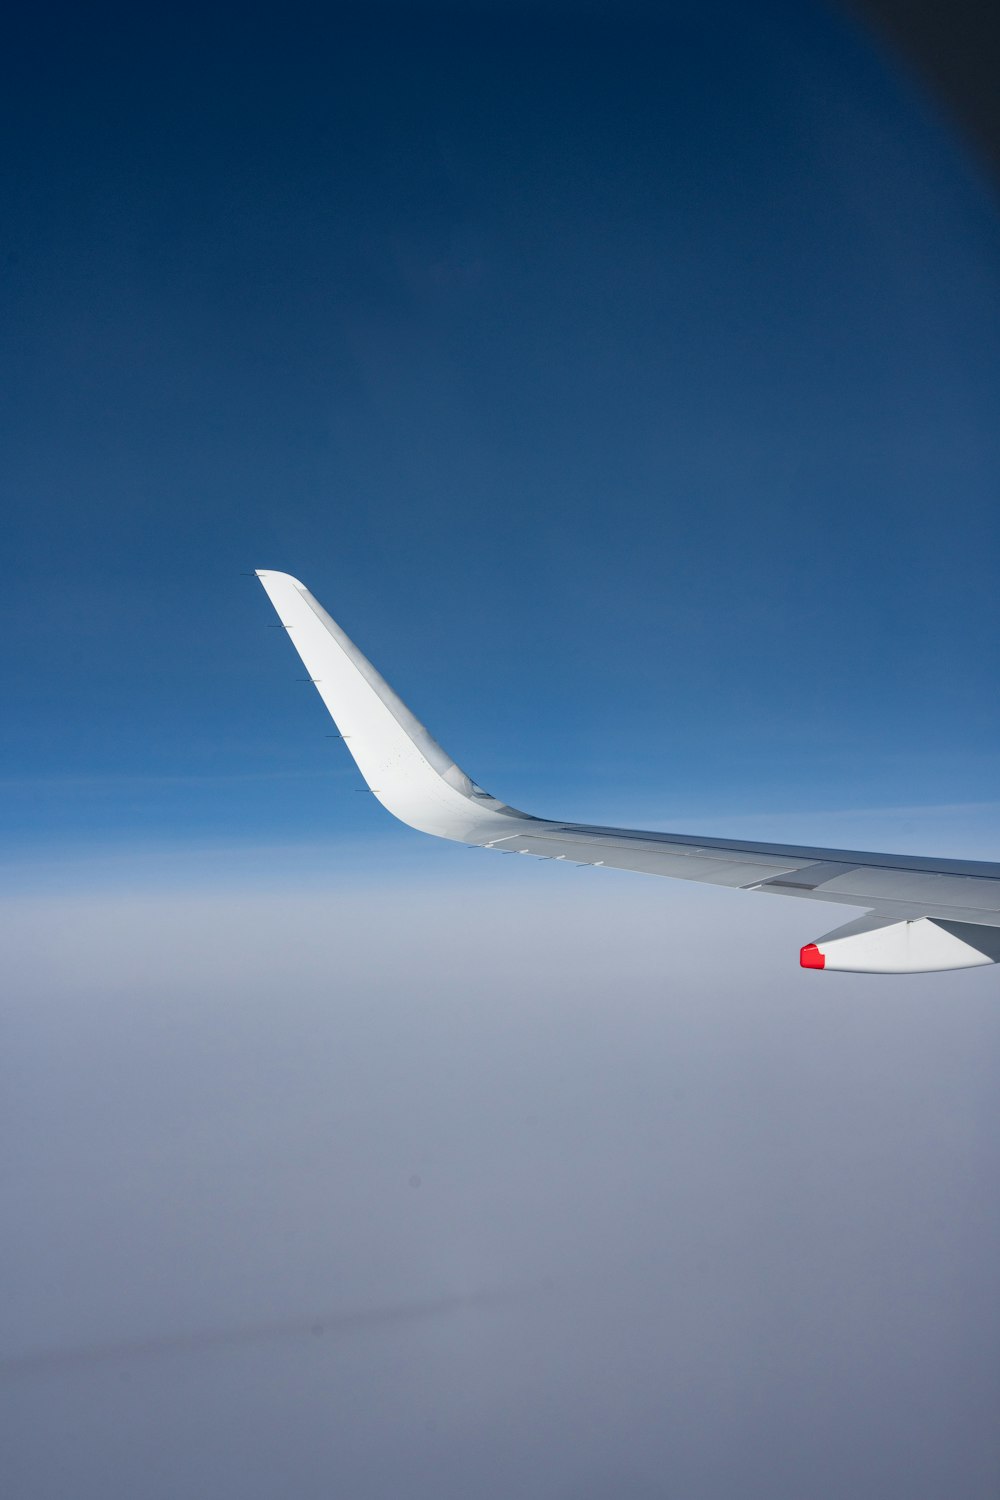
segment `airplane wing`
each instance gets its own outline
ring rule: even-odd
[[[502,853],[620,869],[867,909],[867,913],[804,947],[799,958],[804,967],[870,972],[911,972],[971,967],[1000,961],[1000,864],[761,843],[569,823],[537,817],[504,804],[470,779],[432,737],[302,583],[281,571],[256,572],[307,671],[372,792],[392,815],[423,832]]]

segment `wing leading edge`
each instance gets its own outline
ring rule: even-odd
[[[802,966],[888,972],[967,967],[1000,961],[1000,864],[782,845],[583,825],[542,819],[506,805],[473,782],[438,744],[302,583],[285,573],[259,569],[257,574],[307,671],[372,792],[391,814],[420,831],[487,849],[633,871],[868,909],[868,914],[802,949]]]

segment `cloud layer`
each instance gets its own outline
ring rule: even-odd
[[[999,1401],[996,1155],[1000,1026],[995,971],[894,980],[803,974],[796,948],[824,923],[816,908],[647,881],[519,866],[484,880],[350,888],[318,878],[281,891],[141,888],[9,897],[4,908],[3,1166],[8,1228],[2,1245],[5,1492],[24,1495],[390,1496],[841,1496],[851,1493],[993,1495],[999,1475],[994,1416]]]

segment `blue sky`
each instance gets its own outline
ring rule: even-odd
[[[325,727],[248,569],[282,567],[304,578],[461,762],[501,796],[547,813],[663,822],[800,813],[804,841],[829,810],[995,803],[999,766],[995,680],[1000,266],[991,193],[932,106],[842,18],[815,6],[676,5],[647,12],[378,9],[352,16],[199,15],[196,46],[180,12],[124,12],[106,27],[21,16],[2,103],[14,150],[4,164],[4,477],[7,573],[2,820],[13,857],[75,843],[332,839],[386,829]]]

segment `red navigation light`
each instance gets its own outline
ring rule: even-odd
[[[821,969],[825,968],[825,957],[814,942],[801,947],[800,954],[800,964],[802,968]]]

